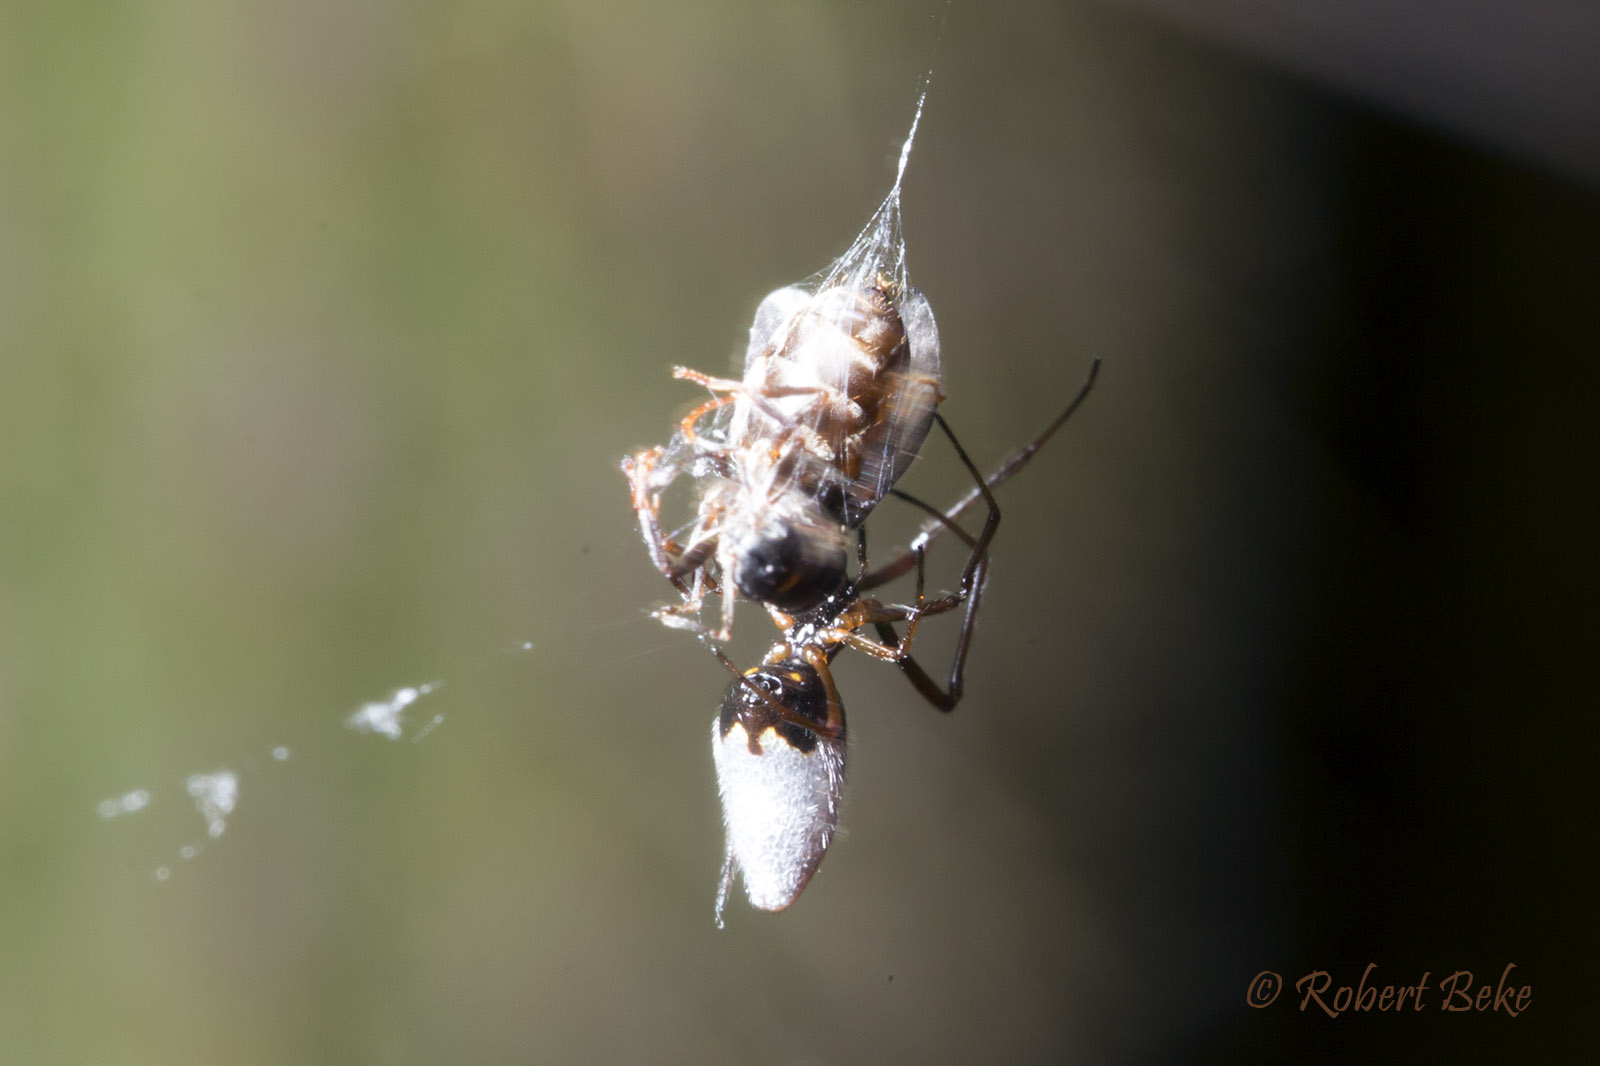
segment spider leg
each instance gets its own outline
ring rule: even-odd
[[[979,500],[1020,471],[1072,416],[1088,396],[1096,382],[1101,363],[1097,355],[1082,386],[1066,408],[1032,440],[1009,456],[954,504],[925,523],[913,543],[925,548],[942,532],[948,529],[961,530],[954,522]],[[915,553],[910,546],[899,552],[873,573],[866,587],[876,587],[908,573],[916,564]],[[904,498],[898,490],[891,490],[895,495]],[[919,501],[911,501],[926,509]]]

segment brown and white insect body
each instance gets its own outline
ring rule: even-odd
[[[838,590],[845,580],[850,536],[916,458],[941,398],[939,337],[928,299],[908,284],[899,221],[900,185],[917,121],[904,144],[895,186],[848,251],[817,279],[773,291],[757,307],[739,378],[721,378],[680,367],[673,374],[709,388],[715,396],[683,419],[670,444],[638,452],[623,460],[643,538],[656,566],[677,588],[681,601],[656,611],[661,622],[722,643],[730,638],[737,595],[785,612],[807,611]],[[662,528],[662,498],[686,471],[698,489],[694,518],[682,536]],[[720,625],[710,626],[700,618],[706,597],[713,593],[721,599]]]

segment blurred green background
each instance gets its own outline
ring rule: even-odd
[[[0,6],[0,1063],[1033,1062],[1562,1060],[1595,1044],[1594,792],[1600,214],[1592,188],[1124,11],[1089,4],[954,5],[935,54],[933,5],[166,3]],[[616,464],[703,395],[668,376],[674,363],[725,371],[762,294],[814,272],[843,250],[883,196],[928,62],[936,73],[903,198],[910,271],[940,316],[950,420],[983,466],[1047,422],[1101,354],[1101,387],[1057,442],[1010,485],[963,706],[943,718],[881,664],[840,660],[854,752],[843,835],[802,901],[777,918],[735,904],[720,934],[710,914],[722,840],[706,734],[727,677],[703,650],[645,617],[670,591],[644,558]],[[1371,961],[1386,982],[1515,964],[1536,994],[1525,1016],[1322,1017],[1243,1003],[1258,970],[1356,979]],[[347,732],[343,717],[402,685],[442,680],[411,716],[445,721],[414,745]],[[205,838],[183,779],[226,767],[242,776],[228,832],[189,861],[177,849]],[[932,447],[905,485],[938,500],[961,487],[950,455]],[[142,786],[150,809],[103,821],[96,804]]]

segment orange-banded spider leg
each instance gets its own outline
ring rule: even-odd
[[[916,607],[906,614],[906,632],[898,635],[890,618],[872,618],[882,646],[893,654],[882,656],[896,662],[923,698],[941,711],[952,711],[964,693],[964,668],[971,646],[982,589],[988,566],[988,549],[1000,522],[1000,508],[985,480],[941,416],[934,416],[971,476],[988,510],[982,530],[976,538],[967,533],[950,514],[942,513],[913,496],[897,490],[890,490],[898,497],[932,514],[941,527],[951,529],[970,549],[958,589],[930,601],[925,596],[926,549],[924,544],[917,542],[908,550],[916,570]],[[908,652],[921,617],[946,612],[965,605],[948,681],[942,688]],[[884,570],[864,577],[862,584],[870,587],[882,580]]]
[[[962,602],[948,597],[933,602],[929,609],[920,610],[908,622],[907,630],[902,639],[888,620],[874,623],[883,645],[901,650],[902,654],[895,660],[912,685],[925,700],[942,712],[952,711],[960,701],[964,692],[964,672],[988,565],[987,554],[977,560],[972,586],[964,598],[965,608],[946,686],[942,688],[907,651],[913,638],[917,620],[922,614],[933,613],[931,606],[946,603],[952,608]],[[921,563],[924,553],[918,552],[919,600],[923,571]]]
[[[1102,360],[1097,355],[1082,386],[1065,408],[1032,440],[1011,454],[959,500],[940,514],[918,501],[910,501],[929,511],[933,518],[924,524],[920,533],[913,541],[913,546],[902,550],[886,564],[877,569],[863,584],[864,589],[876,587],[906,574],[916,565],[915,547],[925,548],[941,533],[948,529],[960,530],[953,522],[981,499],[992,498],[992,491],[1021,470],[1070,418],[1079,408],[1094,388]]]
[[[1082,386],[1063,411],[1031,441],[1008,457],[988,477],[980,474],[941,416],[934,416],[974,480],[974,488],[943,513],[915,497],[894,488],[891,493],[932,516],[916,539],[883,567],[865,574],[865,546],[860,548],[864,568],[857,587],[868,590],[898,578],[915,567],[917,573],[917,607],[906,616],[907,628],[903,635],[896,633],[893,619],[872,619],[879,636],[878,647],[899,653],[878,656],[895,660],[922,697],[946,713],[958,704],[964,692],[964,673],[989,562],[988,550],[1001,516],[992,490],[1018,472],[1068,420],[1092,391],[1101,363],[1097,356]],[[965,607],[948,681],[943,688],[907,653],[919,617],[946,612],[964,603]],[[935,536],[946,530],[953,532],[970,550],[958,590],[932,601],[924,598],[926,548]],[[956,520],[981,498],[989,510],[982,530],[975,539]]]

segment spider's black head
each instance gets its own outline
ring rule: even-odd
[[[745,739],[753,754],[762,754],[760,739],[768,729],[775,730],[784,743],[802,754],[815,750],[820,736],[831,742],[843,743],[845,735],[841,708],[835,736],[829,723],[829,707],[826,686],[815,668],[800,659],[789,659],[750,670],[732,682],[721,705],[718,723],[718,736],[725,739],[735,724],[743,726]],[[815,722],[815,728],[805,728],[800,721]],[[791,717],[785,718],[779,707]]]

